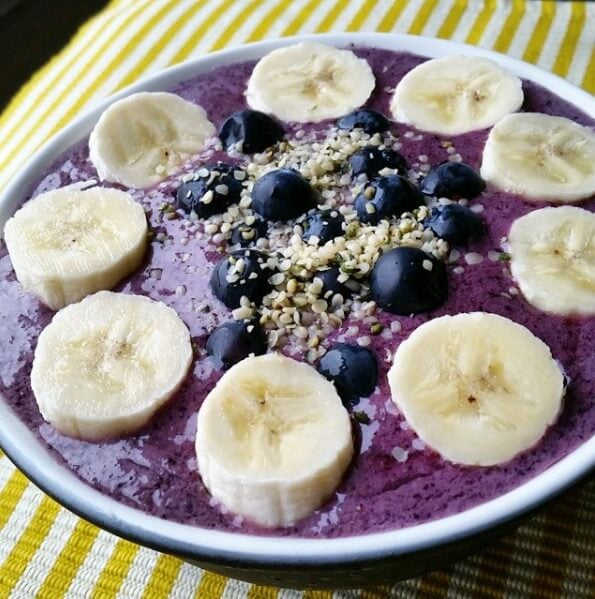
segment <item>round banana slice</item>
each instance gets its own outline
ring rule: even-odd
[[[556,203],[572,202],[591,197],[595,194],[595,132],[566,118],[536,113],[520,113],[506,116],[491,130],[484,148],[481,169],[482,177],[505,191],[523,195],[527,199],[544,200]]]
[[[300,43],[295,45],[275,50],[264,57],[257,63],[249,80],[246,92],[247,102],[251,108],[274,115],[283,121],[308,122],[316,122],[342,116],[363,105],[369,97],[375,87],[375,77],[367,61],[359,58],[352,52],[317,43]]]
[[[199,472],[208,491],[228,509],[266,527],[286,526],[311,513],[328,499],[338,484],[353,455],[353,444],[349,417],[333,385],[311,366],[277,354],[269,354],[245,359],[227,371],[207,397],[198,413],[196,447]]]
[[[144,188],[150,187],[178,170],[184,161],[204,148],[205,141],[215,134],[215,127],[208,119],[203,108],[172,93],[160,92],[141,92],[117,101],[105,110],[91,133],[89,140],[90,158],[102,180],[119,183],[129,187]]]
[[[102,291],[60,311],[40,335],[35,353],[31,377],[32,388],[42,416],[63,434],[92,441],[100,440],[135,431],[147,423],[153,414],[178,390],[189,369],[193,354],[188,330],[175,311],[161,303],[145,297]]]
[[[542,311],[566,315],[579,314],[586,315],[595,314],[595,214],[574,206],[547,207],[533,211],[513,222],[509,235],[509,242],[511,258],[511,271],[527,301]]]
[[[490,313],[468,313],[437,318],[420,326],[397,349],[388,378],[394,402],[404,415],[411,427],[424,442],[452,462],[467,465],[490,466],[508,461],[517,454],[535,445],[559,415],[564,389],[564,378],[548,347],[524,327],[505,318]]]
[[[425,61],[407,73],[396,87],[390,106],[391,111],[396,121],[410,124],[421,130],[446,135],[458,135],[492,126],[504,116],[519,109],[523,102],[522,84],[520,79],[490,59],[470,56],[451,56]]]
[[[130,195],[120,190],[98,187],[82,189],[77,184],[40,194],[27,203],[6,223],[4,231],[6,243],[17,278],[24,288],[32,293],[53,310],[57,310],[99,290],[110,289],[139,266],[146,251],[148,227],[144,210]]]

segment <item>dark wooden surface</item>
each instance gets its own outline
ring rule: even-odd
[[[0,0],[0,62],[2,69],[0,80],[0,111],[26,80],[66,44],[86,20],[107,4],[107,0]]]

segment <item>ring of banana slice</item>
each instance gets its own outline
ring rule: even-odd
[[[144,208],[129,193],[105,186],[70,186],[40,194],[20,208],[6,224],[4,235],[16,275],[24,289],[58,312],[38,339],[30,381],[42,416],[61,433],[93,441],[137,431],[173,396],[190,371],[193,355],[188,329],[173,309],[146,297],[108,291],[139,267],[145,255],[148,230]],[[274,353],[245,358],[224,374],[204,400],[197,417],[196,452],[200,477],[212,496],[228,509],[266,527],[288,526],[319,508],[338,486],[354,454],[351,420],[333,384],[307,364]],[[435,318],[420,326],[397,348],[388,377],[393,401],[418,436],[446,459],[458,464],[485,466],[501,464],[535,445],[560,414],[565,388],[564,375],[547,346],[526,328],[501,316],[481,312]],[[422,62],[399,81],[389,107],[395,120],[425,131],[451,136],[492,127],[485,146],[480,174],[496,188],[528,198],[566,204],[595,195],[595,132],[562,117],[517,112],[524,101],[521,80],[487,58],[454,56]],[[90,156],[100,180],[146,190],[173,174],[211,143],[216,130],[203,108],[172,93],[136,93],[112,104],[103,114],[89,137]],[[595,315],[595,214],[583,208],[568,206],[534,210],[513,222],[509,237],[512,273],[527,301],[542,311],[558,314]],[[344,115],[364,105],[377,85],[371,66],[354,52],[314,43],[302,43],[273,51],[256,63],[244,92],[249,106],[286,122],[315,123]],[[223,196],[229,191],[224,184],[217,192]]]

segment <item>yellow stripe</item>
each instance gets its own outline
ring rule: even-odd
[[[114,87],[115,90],[126,86],[137,80],[152,64],[162,51],[165,46],[177,35],[181,26],[195,15],[210,0],[203,0],[203,2],[191,3],[189,7],[171,24],[161,38],[154,43],[149,50],[143,57]]]
[[[234,4],[236,0],[226,0],[222,3],[214,7],[212,11],[206,17],[188,40],[183,45],[173,57],[170,62],[172,64],[183,61],[192,51],[208,31],[212,30],[216,24],[227,12]]]
[[[348,4],[345,0],[337,0],[337,1],[317,27],[315,32],[326,32],[330,30],[338,18],[341,14],[346,8]]]
[[[438,3],[438,0],[425,0],[418,12],[408,31],[409,34],[417,35],[421,34]]]
[[[248,591],[246,599],[277,599],[280,590],[272,587],[266,587],[255,585],[251,585]]]
[[[251,16],[258,7],[262,4],[263,0],[252,0],[252,2],[248,3],[238,15],[232,20],[224,31],[220,35],[211,47],[209,51],[214,51],[225,47],[241,25]]]
[[[548,1],[542,3],[541,13],[536,25],[523,55],[523,60],[534,63],[538,61],[546,39],[555,17],[556,9],[556,2]]]
[[[76,525],[66,544],[48,574],[38,592],[38,597],[62,597],[68,589],[91,548],[100,530],[83,520],[78,520]]]
[[[258,25],[256,26],[247,39],[248,42],[256,41],[262,39],[268,32],[273,23],[279,19],[287,10],[292,4],[294,0],[281,0],[274,5],[269,11],[260,21]]]
[[[90,58],[85,61],[83,69],[88,66],[100,60],[103,54],[120,36],[124,37],[125,31],[134,21],[140,12],[145,8],[145,4],[141,3],[119,26]],[[104,70],[93,83],[78,99],[67,113],[54,127],[41,143],[70,119],[72,115],[85,103],[90,94],[104,77],[107,76]],[[78,82],[75,78],[70,86],[66,87],[54,101],[27,131],[23,130],[21,137],[26,137],[26,134],[39,123],[43,122],[50,119],[55,110],[62,104],[64,100],[71,92]],[[0,171],[12,160],[12,153],[9,158],[0,163]],[[122,61],[125,55],[123,50],[114,60]]]
[[[486,28],[494,13],[496,8],[496,0],[486,0],[486,1],[482,10],[477,17],[474,22],[465,41],[469,44],[477,45],[482,38]]]
[[[395,24],[408,4],[409,0],[395,0],[389,9],[382,18],[377,27],[377,31],[384,32],[391,32]]]
[[[511,10],[501,30],[499,35],[494,44],[493,48],[497,51],[503,53],[507,52],[513,40],[521,20],[526,10],[525,4],[524,0],[513,0]]]
[[[139,547],[121,539],[116,545],[113,552],[99,577],[91,595],[91,599],[113,599],[116,595],[122,584],[139,549]]]
[[[72,48],[86,35],[88,31],[106,16],[109,12],[113,5],[117,4],[118,0],[114,0],[106,7],[105,12],[91,19],[78,30],[64,51],[57,54],[53,57],[25,83],[11,100],[0,116],[0,128],[9,122],[12,118],[17,109],[25,98],[35,93],[39,97],[68,71],[75,61],[80,60],[80,55],[73,53],[69,60],[65,62],[59,70],[48,80],[47,84],[42,87],[39,85],[48,74],[65,59],[69,51],[72,52]],[[4,142],[14,129],[19,127],[24,119],[12,123],[11,131],[2,134]]]
[[[16,583],[22,575],[30,561],[47,535],[61,509],[59,505],[48,497],[44,497],[18,540],[0,568],[0,582],[12,580],[11,587]]]
[[[303,599],[333,599],[333,592],[329,591],[306,590],[303,594]]]
[[[444,21],[438,31],[436,37],[450,39],[454,33],[461,19],[463,14],[467,8],[468,0],[456,0]]]
[[[5,484],[0,493],[0,530],[3,529],[16,507],[27,487],[28,483],[24,476],[20,474],[19,470],[15,470]]]
[[[221,596],[225,588],[227,581],[226,577],[211,572],[205,571],[201,579],[195,595],[196,599],[220,599]]]
[[[558,55],[553,67],[553,71],[557,74],[563,77],[566,75],[572,62],[578,41],[585,22],[585,7],[583,2],[572,2],[571,7],[571,15]]]
[[[319,4],[319,0],[310,0],[298,13],[290,23],[286,26],[281,35],[284,36],[288,36],[296,34],[301,28],[309,17]]]
[[[376,1],[374,0],[365,0],[346,28],[346,31],[358,31],[367,18],[370,11],[375,7]]]
[[[155,566],[152,571],[151,576],[144,591],[143,599],[168,599],[182,564],[180,560],[167,555],[160,555]]]
[[[595,49],[593,49],[590,58],[583,80],[581,85],[585,89],[592,94],[595,94]]]

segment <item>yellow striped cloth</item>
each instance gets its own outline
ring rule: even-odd
[[[448,38],[494,49],[536,64],[595,93],[595,5],[590,3],[512,0],[414,0],[392,1],[360,0],[113,0],[106,9],[82,27],[71,42],[26,84],[0,117],[0,186],[4,186],[35,149],[89,105],[142,76],[182,60],[214,50],[268,37],[327,31],[392,31]],[[172,558],[121,540],[73,516],[44,495],[24,478],[0,452],[0,598],[118,597],[291,598],[364,597],[591,597],[595,596],[595,481],[567,494],[502,541],[448,569],[387,587],[364,591],[304,592],[258,587],[211,574]]]

